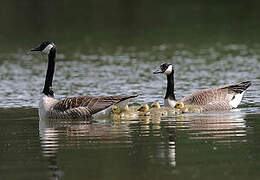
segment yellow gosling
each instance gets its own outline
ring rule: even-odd
[[[140,117],[141,116],[149,116],[150,115],[149,106],[147,104],[143,104],[140,106],[141,107],[136,110],[140,112],[138,113]]]
[[[174,116],[176,114],[180,114],[180,110],[175,108],[165,107],[161,107],[159,103],[158,102],[154,102],[151,106],[153,110],[153,107],[156,113],[156,110],[159,114],[160,112],[162,116]]]
[[[138,113],[137,111],[127,111],[129,110],[127,105],[122,111],[117,105],[113,105],[115,106],[112,106],[112,112],[114,115],[114,117],[112,118],[117,119],[132,119],[137,117]]]
[[[150,113],[151,111],[151,115],[158,116],[158,115],[163,116],[167,116],[168,113],[167,112],[165,108],[166,107],[161,107],[159,103],[158,102],[154,102],[153,104],[152,102]]]
[[[179,109],[181,113],[201,113],[203,111],[202,107],[201,107],[194,105],[185,105],[183,102],[179,101],[180,102],[176,102],[175,108]]]
[[[153,104],[152,102],[151,108],[161,108],[160,104],[158,102],[154,102]]]
[[[140,106],[133,105],[131,106],[126,105],[125,107],[125,111],[132,112],[137,112],[137,110]]]

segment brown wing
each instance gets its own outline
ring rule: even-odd
[[[136,97],[137,96],[105,96],[95,97],[85,96],[83,97],[77,97],[67,98],[58,102],[53,108],[53,110],[57,111],[61,111],[63,112],[67,111],[71,112],[80,110],[81,111],[87,111],[83,114],[87,115],[91,115],[103,110],[107,108],[112,105],[128,99]]]
[[[188,95],[180,100],[181,101],[185,103],[183,104],[198,105],[205,105],[211,102],[218,102],[224,101],[229,99],[226,98],[230,98],[226,95],[228,94],[228,89],[221,89],[223,90],[217,89],[206,89],[204,90],[196,91],[196,92],[189,95]]]
[[[201,106],[202,113],[203,112],[216,111],[220,111],[227,110],[231,109],[231,107],[227,101],[211,101],[213,102],[209,102],[208,104]]]
[[[216,107],[221,106],[221,102],[225,108],[227,105],[232,99],[235,94],[241,93],[247,89],[251,84],[251,82],[249,81],[244,81],[244,82],[233,84],[226,85],[215,88],[207,89],[196,91],[196,92],[189,95],[188,95],[180,100],[181,101],[185,103],[183,104],[200,105],[206,105],[212,102],[212,103],[216,103]],[[209,105],[209,107],[211,107],[212,108],[214,106]]]

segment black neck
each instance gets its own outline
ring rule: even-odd
[[[165,97],[165,99],[169,99],[177,101],[176,100],[174,92],[174,71],[172,71],[172,73],[168,75],[167,76],[167,89]]]
[[[52,96],[53,98],[54,94],[51,88],[52,86],[53,77],[55,69],[55,61],[56,53],[56,49],[54,46],[50,51],[48,57],[48,66],[46,75],[45,79],[45,83],[43,91],[44,94],[48,96]]]

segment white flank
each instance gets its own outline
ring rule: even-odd
[[[46,46],[44,50],[41,51],[47,54],[49,54],[49,53],[51,49],[52,47],[53,49],[53,45],[52,44],[48,44],[50,45]]]
[[[172,65],[169,65],[165,72],[163,73],[167,75],[168,75],[172,73]]]
[[[176,101],[175,100],[165,99],[164,100],[164,106],[174,108],[176,104]]]
[[[54,97],[49,97],[45,95],[43,95],[40,100],[39,107],[39,113],[40,119],[42,119],[46,118],[47,113],[51,110],[51,109],[58,101],[59,100],[52,98]]]
[[[234,99],[229,102],[230,106],[233,108],[237,108],[237,107],[240,103],[243,97],[245,91],[240,94],[236,94]]]

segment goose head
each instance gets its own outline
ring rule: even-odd
[[[153,102],[155,103],[152,103],[151,107],[154,108],[160,108],[160,104],[157,102]]]
[[[149,110],[149,106],[147,104],[142,104],[144,105],[140,105],[142,106],[136,110],[138,111],[143,112],[148,112]]]
[[[53,42],[49,41],[45,41],[43,42],[38,46],[34,48],[30,49],[30,51],[40,51],[44,53],[49,54],[51,49],[54,48],[56,48],[55,44]]]
[[[157,74],[162,73],[166,75],[169,75],[174,72],[173,65],[170,63],[162,63],[158,69],[153,72],[153,74]]]
[[[179,102],[176,102],[175,108],[179,109],[180,110],[184,108],[185,106],[183,102],[177,101]]]

